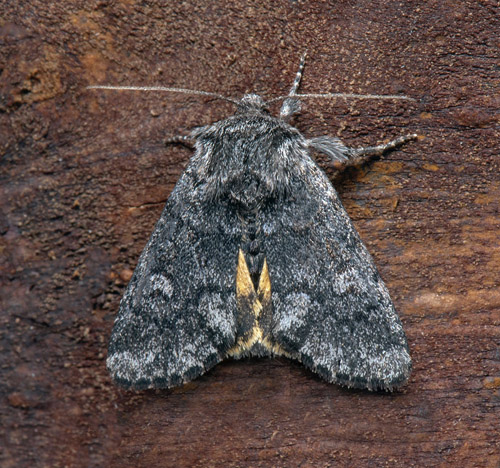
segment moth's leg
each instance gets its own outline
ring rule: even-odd
[[[400,137],[385,144],[371,147],[353,148],[347,147],[338,139],[326,136],[314,138],[307,141],[309,146],[327,155],[330,159],[337,170],[342,170],[350,166],[362,164],[374,157],[380,156],[387,151],[391,150],[417,138],[417,134],[412,134]]]
[[[188,135],[179,135],[173,136],[168,138],[164,141],[165,145],[178,144],[180,144],[189,148],[194,148],[195,142],[195,138],[190,134]]]
[[[380,145],[371,147],[366,147],[351,149],[351,153],[345,167],[352,165],[362,164],[363,163],[374,157],[379,156],[386,152],[401,146],[409,141],[417,139],[418,135],[416,134],[412,134],[408,135],[402,136],[385,144]]]
[[[280,113],[280,118],[284,120],[284,121],[288,121],[293,114],[300,112],[300,101],[293,97],[297,92],[302,78],[303,72],[305,66],[306,52],[301,57],[299,67],[294,80],[287,99],[285,99],[281,108]]]

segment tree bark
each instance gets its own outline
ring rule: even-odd
[[[500,292],[498,116],[498,7],[495,2],[400,2],[388,1],[330,2],[125,2],[85,1],[31,2],[3,2],[0,8],[0,145],[1,157],[0,218],[0,420],[0,464],[4,467],[316,467],[431,466],[498,467],[500,463]],[[305,92],[342,92],[410,95],[417,101],[307,100],[293,124],[308,137],[329,134],[352,146],[374,145],[412,132],[421,138],[371,164],[349,170],[332,180],[386,282],[404,324],[414,364],[413,375],[405,388],[392,394],[350,390],[324,382],[297,363],[284,359],[254,359],[224,362],[199,379],[172,391],[122,391],[110,381],[105,365],[107,343],[121,295],[164,204],[191,154],[187,148],[163,145],[166,138],[224,118],[235,110],[226,102],[186,95],[86,90],[93,84],[163,85],[210,91],[237,98],[252,90],[270,98],[288,93],[301,55],[307,48],[309,54],[301,89]],[[318,163],[333,177],[327,161],[318,156]]]

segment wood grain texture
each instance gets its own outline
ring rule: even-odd
[[[498,5],[493,1],[472,1],[244,2],[181,2],[89,1],[31,2],[4,1],[0,6],[0,287],[0,466],[5,467],[423,467],[500,467],[500,291],[498,115]],[[370,165],[350,170],[333,181],[385,280],[407,331],[414,364],[413,376],[403,391],[391,395],[347,390],[324,382],[288,359],[227,361],[196,381],[174,391],[125,392],[111,384],[104,365],[107,342],[121,294],[167,198],[191,153],[184,148],[163,146],[162,139],[232,114],[231,104],[191,96],[86,91],[89,83],[183,86],[237,97],[254,90],[268,97],[287,93],[304,49],[310,52],[302,87],[303,92],[401,93],[416,97],[416,103],[373,101],[307,101],[295,124],[306,136],[334,135],[351,145],[376,144],[406,133],[419,133],[422,138]]]

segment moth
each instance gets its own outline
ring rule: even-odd
[[[413,139],[416,135],[404,136],[384,145],[355,149],[330,136],[307,138],[287,122],[300,110],[300,99],[309,97],[408,98],[399,96],[315,95],[297,93],[305,62],[304,54],[289,94],[277,99],[284,99],[279,118],[270,115],[267,104],[258,94],[248,94],[236,100],[205,92],[173,88],[95,87],[117,89],[153,89],[216,96],[236,104],[236,113],[231,117],[197,129],[180,141],[194,142],[195,152],[172,192],[139,261],[121,302],[109,343],[107,366],[114,381],[127,388],[171,388],[195,379],[224,359],[252,356],[285,356],[299,361],[327,381],[357,388],[390,391],[404,384],[410,375],[411,363],[406,337],[390,296],[370,256],[326,175],[311,157],[311,149],[326,154],[332,162],[343,167],[359,163]]]

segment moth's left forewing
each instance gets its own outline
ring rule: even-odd
[[[325,379],[354,387],[373,389],[391,389],[404,383],[409,377],[411,365],[405,334],[388,292],[366,248],[361,241],[338,197],[323,171],[310,159],[305,149],[297,148],[297,169],[290,177],[293,190],[281,199],[267,204],[262,211],[266,257],[268,262],[272,288],[273,314],[273,338],[289,355],[298,359]]]

